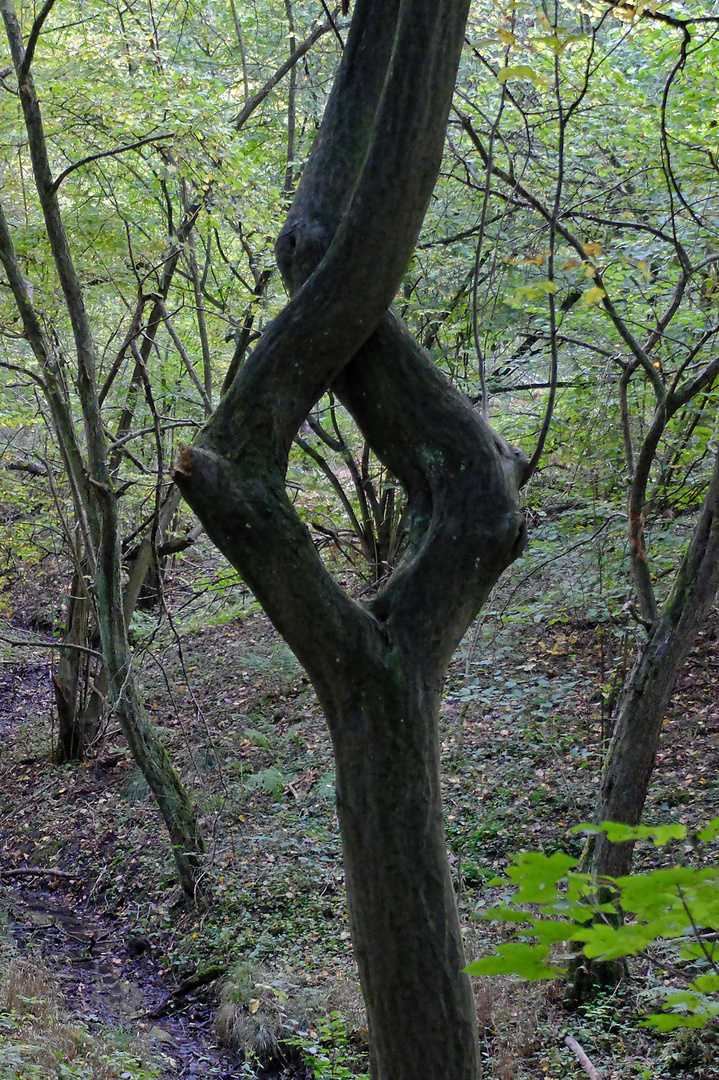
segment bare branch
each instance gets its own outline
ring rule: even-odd
[[[78,169],[89,163],[110,157],[114,157],[122,153],[140,148],[147,145],[173,138],[171,134],[146,137],[133,143],[124,145],[113,149],[92,154],[74,163],[61,172],[51,185],[51,191],[55,193],[65,178]]]
[[[284,77],[310,49],[318,39],[331,30],[332,26],[328,23],[324,23],[317,26],[267,81],[263,86],[246,104],[236,116],[233,122],[237,130],[241,129],[252,114]]]
[[[55,0],[46,0],[31,29],[21,69],[18,75],[18,79],[19,83],[23,81],[29,72],[34,57],[34,53],[41,30],[54,5]]]
[[[159,294],[155,294],[152,298],[158,307],[171,338],[203,402],[207,416],[212,412],[212,406],[204,387],[184,346],[175,329],[164,300]],[[139,362],[144,366],[144,362],[140,356]],[[137,362],[139,355],[139,350],[135,355]]]
[[[591,1080],[602,1080],[602,1076],[592,1063],[581,1046],[572,1035],[567,1035],[564,1040],[565,1044],[573,1051],[579,1062]]]

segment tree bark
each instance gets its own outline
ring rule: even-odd
[[[719,453],[702,511],[669,597],[650,632],[649,638],[638,657],[620,698],[615,729],[604,766],[601,789],[593,817],[596,824],[608,821],[631,825],[639,824],[648,792],[666,710],[680,670],[687,658],[697,634],[713,605],[719,585]],[[584,961],[578,957],[571,965],[565,999],[568,1008],[574,1008],[589,999],[598,988],[616,985],[627,971],[624,961]],[[582,862],[598,879],[624,877],[631,872],[634,842],[610,843],[602,831],[589,839]],[[611,899],[610,891],[599,888],[599,900]]]
[[[137,692],[122,603],[118,496],[113,486],[96,377],[97,363],[96,349],[81,284],[74,265],[51,170],[40,108],[30,68],[37,39],[51,5],[45,4],[31,31],[26,48],[12,0],[0,0],[0,5],[15,68],[37,192],[58,277],[73,330],[79,404],[84,427],[86,460],[82,453],[63,376],[61,359],[45,332],[20,269],[8,223],[0,206],[0,255],[26,335],[43,374],[41,383],[51,410],[61,452],[66,465],[93,580],[93,601],[109,688],[109,696],[133,757],[147,780],[170,834],[175,862],[182,888],[192,898],[198,893],[200,860],[204,849],[193,808],[170,761],[168,753],[156,737]]]
[[[464,1078],[478,1075],[474,1000],[469,979],[459,974],[465,962],[444,838],[439,773],[437,722],[440,695],[438,685],[418,669],[413,657],[403,657],[370,639],[353,657],[361,673],[336,691],[353,694],[353,704],[324,701],[335,748],[337,795],[352,938],[368,1015],[373,1076],[394,1080]]]
[[[620,699],[616,726],[604,769],[601,793],[595,813],[596,823],[607,820],[630,825],[639,824],[653,769],[664,717],[680,669],[686,660],[697,634],[713,605],[719,583],[719,458],[717,454],[710,485],[701,514],[669,597],[632,672]],[[598,875],[619,876],[630,873],[633,843],[608,843],[605,833],[597,835],[592,854],[592,868]]]
[[[87,648],[91,643],[93,619],[92,605],[81,570],[75,569],[67,601],[68,606],[65,631],[57,668],[53,680],[58,719],[58,736],[54,754],[55,761],[59,764],[82,759],[97,735],[102,717],[105,693],[96,687],[96,680],[101,672],[93,658],[72,646],[79,645]]]
[[[502,570],[522,550],[524,529],[516,498],[526,459],[502,441],[443,378],[389,307],[412,252],[438,170],[468,5],[454,0],[357,0],[344,54],[317,140],[277,245],[278,262],[293,298],[262,337],[193,447],[182,448],[173,477],[213,540],[240,572],[309,674],[327,717],[336,756],[337,797],[352,935],[369,1016],[372,1080],[477,1080],[479,1063],[473,998],[464,967],[460,929],[444,844],[439,775],[438,709],[443,678],[450,656]],[[284,489],[287,458],[293,439],[315,402],[330,386],[352,413],[371,446],[408,493],[408,546],[394,574],[366,606],[353,601],[328,573]]]

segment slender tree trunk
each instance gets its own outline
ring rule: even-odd
[[[164,749],[152,729],[137,692],[122,604],[118,498],[113,486],[97,383],[97,354],[81,283],[74,265],[49,160],[40,108],[31,71],[34,49],[51,6],[46,4],[33,26],[26,46],[12,0],[0,0],[0,5],[15,69],[33,166],[33,174],[58,277],[73,330],[77,378],[76,383],[87,449],[85,461],[81,452],[57,352],[46,335],[18,261],[7,220],[0,206],[0,255],[27,337],[44,376],[39,380],[50,406],[73,492],[75,507],[93,579],[93,597],[109,687],[109,697],[134,758],[146,777],[170,833],[177,870],[184,892],[195,897],[199,883],[198,872],[203,846],[192,806]]]
[[[639,824],[653,770],[665,713],[679,673],[714,602],[719,584],[719,454],[715,461],[711,484],[699,519],[670,595],[628,680],[620,699],[615,730],[604,769],[601,792],[595,814],[596,823],[607,820],[630,825]],[[615,877],[630,873],[633,843],[608,843],[605,834],[599,834],[593,846],[591,866],[597,874]]]
[[[719,457],[718,453],[703,509],[669,597],[653,627],[621,694],[615,729],[604,767],[602,785],[594,815],[595,824],[610,821],[630,825],[639,825],[650,784],[665,714],[679,673],[714,602],[719,584]],[[597,988],[616,985],[625,973],[625,963],[614,961],[584,961],[578,957],[571,965],[565,1000],[568,1007],[573,1008],[588,1000]],[[604,832],[590,838],[582,862],[598,877],[620,877],[631,873],[634,842],[610,843]]]
[[[98,673],[97,662],[84,651],[91,643],[92,605],[81,573],[77,569],[73,575],[67,602],[66,626],[58,664],[53,680],[58,719],[58,737],[53,756],[58,764],[82,759],[97,735],[102,716],[103,700],[94,682]]]
[[[289,199],[292,194],[294,186],[296,143],[296,91],[297,79],[296,64],[290,69],[290,76],[287,94],[287,161],[283,189],[284,196]],[[289,33],[289,44],[290,57],[294,54],[296,47],[296,40],[292,0],[285,0],[285,9]]]

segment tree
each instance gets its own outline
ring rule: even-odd
[[[440,374],[394,313],[388,310],[409,261],[440,165],[447,120],[469,4],[455,0],[358,0],[340,65],[319,132],[275,251],[292,299],[264,334],[196,442],[180,451],[173,479],[217,545],[239,570],[307,671],[327,716],[335,751],[337,796],[352,936],[369,1018],[372,1077],[468,1080],[479,1075],[474,1000],[463,967],[460,931],[444,842],[439,781],[438,710],[443,677],[450,656],[499,575],[523,547],[524,528],[516,503],[526,459],[496,435]],[[406,551],[395,572],[366,606],[352,601],[326,571],[284,488],[291,441],[319,397],[330,388],[346,406],[375,452],[408,493],[409,538]]]
[[[182,888],[195,895],[203,846],[190,801],[143,708],[127,632],[146,577],[167,555],[181,550],[197,536],[196,528],[168,539],[179,502],[177,489],[168,489],[166,462],[174,455],[176,431],[208,414],[219,372],[211,366],[211,350],[231,340],[230,372],[242,362],[269,278],[257,232],[264,233],[266,216],[238,215],[236,176],[223,186],[218,144],[228,167],[237,166],[244,132],[284,76],[330,31],[330,22],[318,22],[286,52],[285,25],[268,14],[269,62],[261,62],[245,48],[239,13],[191,5],[181,14],[91,4],[79,38],[70,20],[54,24],[53,0],[47,0],[23,41],[23,11],[2,5],[15,71],[3,74],[0,122],[6,147],[0,245],[5,280],[3,322],[15,341],[2,368],[23,376],[46,419],[59,455],[47,470],[73,570],[67,605],[67,622],[54,681],[59,722],[56,761],[76,760],[100,743],[108,709],[115,712],[139,768],[143,771],[168,826]],[[239,67],[244,70],[242,110],[233,95],[224,116],[208,98],[208,86],[219,98],[235,85]],[[222,51],[202,49],[206,34],[223,42]],[[227,314],[232,302],[245,307],[238,321]],[[72,124],[68,124],[67,87],[73,87]],[[34,201],[25,181],[34,176],[38,198]],[[199,362],[193,362],[191,340],[199,338]],[[256,92],[249,94],[248,63]],[[240,261],[249,263],[248,286]],[[162,54],[160,38],[175,63]]]
[[[480,54],[502,87],[494,121],[457,110],[460,125],[485,170],[486,184],[475,182],[487,206],[492,177],[502,183],[513,212],[539,218],[539,231],[526,247],[505,258],[516,274],[528,274],[514,298],[530,305],[532,323],[513,359],[523,358],[526,344],[551,356],[550,396],[555,390],[559,363],[584,383],[593,355],[614,367],[620,446],[603,445],[615,459],[623,453],[622,475],[627,487],[627,536],[634,600],[626,605],[642,630],[635,657],[621,689],[594,820],[638,825],[649,788],[664,717],[678,674],[715,599],[719,578],[719,461],[708,447],[716,420],[717,336],[714,289],[716,258],[714,249],[716,169],[707,129],[698,119],[706,103],[703,71],[715,54],[716,16],[677,16],[652,9],[608,5],[591,24],[586,15],[532,19],[512,14],[492,55]],[[651,533],[687,511],[695,515],[695,524],[665,596],[652,556]],[[596,876],[629,874],[634,841],[613,843],[600,831],[587,847],[586,859]],[[593,130],[592,112],[610,106],[624,117],[610,137],[604,125]],[[635,124],[644,113],[656,117],[651,130],[637,141]],[[615,980],[618,968],[598,965],[588,980]],[[585,995],[588,982],[580,975],[571,992],[576,1000]],[[519,131],[512,131],[506,115],[514,111],[520,118]],[[681,493],[681,504],[675,497],[686,475],[691,481]],[[541,164],[524,168],[523,153]],[[565,292],[560,310],[554,296]],[[481,237],[474,269],[480,265]]]
[[[76,427],[66,373],[67,360],[59,337],[46,330],[16,252],[9,221],[0,207],[0,258],[25,336],[39,369],[32,377],[46,399],[70,484],[85,557],[81,596],[94,604],[110,700],[132,754],[155,797],[169,833],[180,883],[187,896],[194,897],[198,888],[203,842],[192,806],[163,744],[157,739],[139,696],[122,602],[119,497],[113,480],[101,410],[97,351],[81,284],[69,246],[58,194],[58,183],[52,175],[41,112],[31,69],[40,32],[54,2],[49,0],[34,22],[26,48],[12,0],[3,0],[1,9],[12,56],[30,151],[33,175],[47,235],[73,334],[76,364],[75,375],[85,446]],[[71,640],[67,647],[83,652],[87,646]]]

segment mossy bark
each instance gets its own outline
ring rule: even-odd
[[[473,998],[463,967],[461,937],[443,837],[439,771],[438,704],[448,659],[499,575],[523,546],[524,526],[516,504],[525,458],[502,441],[440,374],[393,312],[388,310],[412,251],[437,174],[468,6],[455,0],[357,0],[343,58],[317,139],[275,251],[292,299],[268,328],[193,447],[182,448],[173,478],[213,540],[240,572],[307,671],[326,713],[336,756],[337,798],[353,941],[369,1015],[372,1080],[477,1080],[479,1065]],[[408,546],[395,572],[368,605],[354,602],[328,573],[284,489],[290,444],[314,403],[330,386],[352,413],[372,448],[408,493]]]

